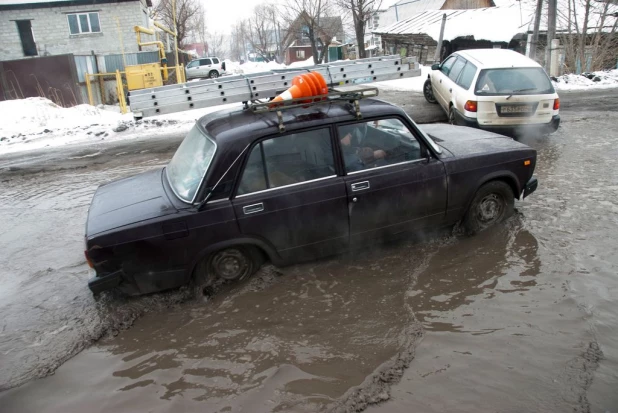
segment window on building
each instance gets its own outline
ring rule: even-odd
[[[305,51],[303,50],[297,50],[296,53],[296,58],[303,59],[305,59]]]
[[[90,13],[68,14],[67,17],[71,36],[84,33],[96,33],[101,32],[100,24],[99,19],[99,13],[95,12],[88,12]]]
[[[37,56],[38,54],[34,37],[32,30],[31,20],[16,20],[17,27],[20,37],[24,56]]]

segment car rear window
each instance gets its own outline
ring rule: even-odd
[[[212,60],[214,64],[218,64],[219,63],[219,59],[217,58],[213,58]]]
[[[516,95],[547,94],[554,93],[554,89],[549,78],[543,69],[539,68],[514,68],[492,69],[485,69],[480,72],[475,88],[475,95],[495,96],[500,95]]]

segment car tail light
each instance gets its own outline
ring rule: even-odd
[[[465,110],[471,112],[477,112],[477,101],[468,100],[465,104],[464,107]]]
[[[87,263],[90,268],[94,268],[94,266],[88,254],[88,251],[86,250],[85,249],[84,253]]]
[[[557,97],[554,101],[553,110],[559,110],[560,106],[560,99],[558,98]]]

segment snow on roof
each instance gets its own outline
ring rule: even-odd
[[[520,10],[516,4],[509,6],[462,10],[428,10],[401,21],[395,23],[387,27],[378,29],[373,33],[384,34],[426,34],[437,41],[439,37],[443,13],[448,17],[445,25],[444,40],[452,40],[461,36],[473,36],[478,40],[482,39],[496,42],[503,41],[509,42],[519,32],[527,32],[531,18],[528,14],[520,18]]]

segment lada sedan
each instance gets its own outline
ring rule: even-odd
[[[173,288],[192,282],[202,285],[216,280],[233,281],[251,276],[266,259],[278,266],[320,258],[394,237],[407,232],[452,225],[461,222],[469,233],[479,232],[505,219],[513,212],[514,200],[526,197],[536,189],[537,181],[533,176],[537,151],[510,138],[485,131],[448,125],[429,125],[419,128],[398,106],[373,98],[360,101],[361,119],[351,104],[326,103],[281,111],[282,120],[274,112],[258,113],[245,109],[230,109],[208,114],[196,122],[167,166],[100,186],[95,193],[88,214],[85,237],[87,261],[95,273],[88,285],[94,294],[116,287],[129,294],[145,294]]]

